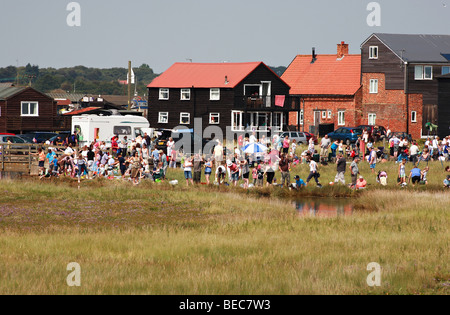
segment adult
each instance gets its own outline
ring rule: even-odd
[[[250,170],[249,163],[248,154],[245,154],[244,158],[241,158],[240,162],[240,166],[244,183],[244,189],[250,188],[249,187],[249,182]]]
[[[264,173],[266,177],[266,186],[270,186],[273,185],[273,181],[275,176],[275,172],[272,166],[270,161],[268,162],[266,162],[265,171]]]
[[[351,173],[351,177],[352,183],[351,188],[355,189],[358,177],[359,173],[360,175],[358,164],[360,161],[360,157],[358,156],[356,156],[350,166]]]
[[[205,164],[205,177],[207,185],[210,185],[210,178],[212,171],[213,164],[212,163],[210,159],[207,159],[206,163]]]
[[[420,168],[416,167],[418,166],[416,164],[413,169],[410,172],[409,178],[409,182],[412,181],[413,187],[414,187],[416,183],[420,183],[421,177],[421,172]]]
[[[175,142],[172,137],[170,137],[167,143],[167,154],[170,158],[172,156],[172,152],[174,148],[175,144]]]
[[[230,174],[231,180],[234,186],[237,186],[237,183],[239,179],[239,168],[237,164],[230,161],[229,161],[227,165],[230,172]]]
[[[375,173],[375,171],[377,160],[377,155],[375,149],[371,147],[370,149],[369,147],[369,155],[368,160],[372,173]]]
[[[310,155],[308,155],[307,158],[310,168],[310,173],[307,179],[306,184],[307,186],[313,177],[318,187],[322,187],[322,186],[319,181],[320,174],[319,174],[318,170],[318,166],[316,162],[314,161]]]
[[[335,183],[341,182],[344,186],[345,184],[345,180],[346,164],[346,160],[343,154],[339,153],[337,157],[336,166],[337,164],[337,173],[335,177]]]
[[[329,135],[325,135],[324,138],[322,138],[320,146],[321,150],[320,152],[320,156],[323,158],[327,158],[328,156],[328,152],[331,145],[331,141],[328,136]]]
[[[289,153],[290,141],[288,136],[286,136],[283,141],[283,151],[281,151],[285,154],[288,154]]]
[[[186,181],[187,186],[189,186],[189,183],[190,181],[193,186],[194,184],[192,173],[192,169],[194,165],[193,166],[192,158],[187,158],[184,162],[183,166],[184,170],[184,173]]]
[[[411,146],[410,149],[410,161],[414,163],[415,164],[417,162],[418,158],[419,148],[416,141],[414,141]]]
[[[290,186],[290,170],[291,164],[290,160],[285,156],[287,155],[283,153],[280,161],[279,162],[279,169],[281,173],[281,187],[288,187]]]
[[[367,185],[367,183],[365,179],[364,180],[363,176],[360,176],[358,180],[357,181],[356,185],[356,189],[360,190],[361,189],[365,189]]]
[[[130,159],[131,169],[131,178],[133,182],[134,185],[138,185],[139,183],[140,176],[140,172],[142,165],[143,160],[142,159],[138,152],[135,152],[134,156]]]
[[[198,155],[200,154],[195,154],[193,164],[193,180],[195,184],[200,184],[201,182],[201,176],[202,170],[203,158]]]
[[[216,163],[219,163],[223,161],[223,155],[224,149],[222,144],[219,140],[217,144],[214,148],[214,158]]]

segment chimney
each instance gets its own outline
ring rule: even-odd
[[[313,47],[312,50],[312,59],[311,64],[316,63],[314,62],[318,59],[317,58],[315,47]]]
[[[337,46],[337,57],[338,59],[342,59],[345,55],[348,55],[349,51],[349,45],[342,41],[340,45],[339,43]]]

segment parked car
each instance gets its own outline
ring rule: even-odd
[[[8,145],[8,139],[14,146],[10,148],[10,152],[13,154],[24,153],[26,153],[20,150],[25,150],[29,149],[29,146],[25,140],[18,136],[14,135],[0,135],[0,145],[2,153],[3,153],[3,149],[9,150],[7,147]],[[24,144],[22,145],[19,144]]]
[[[28,133],[21,135],[19,136],[33,143],[44,143],[51,138],[58,135],[56,133],[46,132],[30,132],[32,133]]]
[[[287,135],[291,141],[296,139],[296,143],[299,144],[308,144],[308,139],[305,133],[303,132],[292,131],[288,132],[284,132],[280,134],[280,136],[283,140]]]
[[[327,135],[332,140],[344,140],[344,142],[348,145],[352,144],[350,143],[355,143],[362,134],[362,129],[358,128],[346,127],[342,127]]]
[[[367,130],[369,133],[369,137],[372,137],[375,142],[377,142],[386,136],[387,130],[382,126],[362,125],[361,125],[356,128],[360,128],[362,130],[367,129]]]
[[[313,138],[315,146],[316,145],[318,144],[318,139],[315,135],[308,132],[304,132],[305,136],[306,135],[308,143],[310,142],[308,141],[312,138]]]
[[[55,145],[56,141],[58,138],[59,136],[62,142],[63,142],[72,134],[69,132],[62,132],[57,135],[49,139],[48,139],[51,143],[51,144]]]

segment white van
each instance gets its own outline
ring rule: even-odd
[[[72,117],[72,131],[76,131],[79,136],[79,142],[80,146],[88,145],[95,141],[106,141],[107,146],[111,144],[111,140],[114,135],[118,135],[120,142],[126,135],[128,140],[134,139],[139,135],[143,136],[145,132],[151,136],[153,134],[154,130],[150,128],[150,124],[146,118],[139,116],[129,115],[123,116],[119,115],[109,116],[86,115]]]

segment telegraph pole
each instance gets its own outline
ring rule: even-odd
[[[131,61],[129,61],[128,66],[128,110],[131,110]]]

